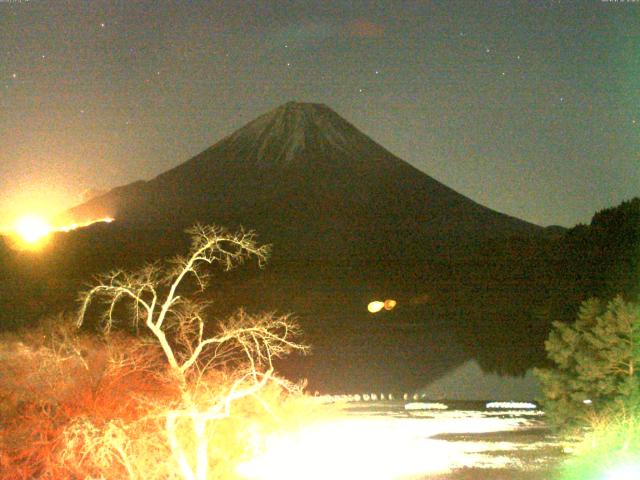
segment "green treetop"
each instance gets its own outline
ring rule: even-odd
[[[597,299],[591,299],[582,303],[576,322],[571,325],[556,321],[545,345],[548,357],[555,366],[547,369],[536,369],[536,374],[541,382],[544,394],[543,405],[548,416],[558,427],[579,423],[591,413],[601,411],[618,402],[626,402],[638,389],[638,378],[640,366],[640,305],[624,301],[619,295],[607,304]]]

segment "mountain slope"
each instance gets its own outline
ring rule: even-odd
[[[353,244],[371,249],[371,254],[402,248],[422,242],[450,243],[459,239],[498,237],[516,234],[533,235],[543,232],[539,227],[488,209],[461,195],[391,154],[329,108],[321,104],[287,103],[255,120],[193,158],[147,182],[137,182],[111,191],[69,211],[68,216],[75,222],[112,214],[120,222],[139,226],[184,227],[196,222],[210,222],[232,226],[241,224],[258,230],[267,241],[291,247],[295,244],[307,252],[312,250],[353,252]]]
[[[417,388],[472,357],[498,371],[518,373],[543,357],[547,325],[539,321],[533,309],[546,294],[546,269],[537,248],[548,236],[545,229],[483,207],[394,156],[323,104],[289,103],[263,115],[191,159],[149,181],[140,181],[115,189],[67,212],[77,222],[113,215],[117,221],[62,236],[52,243],[49,265],[40,276],[44,282],[62,272],[72,280],[58,291],[60,306],[93,274],[116,268],[134,268],[144,262],[187,251],[183,229],[197,222],[256,229],[260,242],[273,244],[273,255],[266,270],[242,269],[216,278],[210,318],[222,318],[241,305],[252,311],[275,310],[297,314],[314,355],[289,361],[281,367],[293,377],[305,377],[319,389]],[[372,316],[365,307],[373,299],[395,298],[398,308]]]

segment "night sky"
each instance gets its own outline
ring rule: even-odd
[[[425,1],[403,2],[236,1],[220,2],[0,0],[0,225],[8,225],[16,215],[28,212],[51,214],[78,203],[86,190],[103,190],[139,179],[148,179],[184,161],[266,111],[290,100],[325,103],[402,159],[481,204],[541,225],[587,223],[594,212],[640,194],[640,1]]]

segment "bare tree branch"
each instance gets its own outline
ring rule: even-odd
[[[82,294],[78,325],[82,324],[93,300],[102,300],[106,306],[102,320],[104,333],[109,333],[117,321],[116,316],[118,304],[127,303],[132,307],[131,324],[137,329],[141,321],[158,340],[170,366],[184,384],[188,372],[195,367],[204,351],[209,350],[206,366],[214,366],[232,361],[237,366],[247,363],[256,382],[259,369],[273,369],[272,360],[295,350],[305,352],[308,348],[295,339],[301,334],[297,323],[288,316],[278,316],[273,313],[254,316],[240,310],[226,321],[218,323],[218,334],[204,338],[207,304],[201,301],[189,300],[178,293],[187,277],[194,277],[198,292],[208,285],[208,274],[202,267],[216,263],[226,272],[254,256],[262,267],[268,258],[269,247],[257,245],[254,232],[241,230],[233,234],[220,227],[197,225],[187,231],[192,237],[191,249],[187,257],[175,257],[166,265],[155,263],[147,265],[135,272],[113,271],[96,279],[97,284]]]
[[[225,321],[217,323],[212,334],[205,336],[207,303],[180,291],[186,289],[185,280],[191,276],[196,285],[195,293],[203,291],[208,286],[209,276],[204,267],[217,263],[225,272],[254,257],[262,268],[269,255],[269,246],[257,246],[254,232],[241,230],[233,234],[220,227],[196,225],[187,232],[193,237],[188,257],[176,257],[165,264],[156,263],[147,265],[135,272],[117,270],[96,278],[96,284],[81,294],[77,325],[82,325],[94,300],[101,300],[105,306],[102,317],[102,328],[107,335],[117,322],[118,307],[122,304],[130,307],[130,324],[137,329],[141,323],[151,332],[160,345],[171,370],[179,381],[182,394],[182,404],[167,414],[165,424],[170,447],[185,479],[205,480],[208,468],[206,422],[230,416],[233,402],[248,396],[253,396],[269,382],[274,382],[292,391],[294,386],[274,376],[273,360],[294,351],[306,352],[308,347],[298,341],[301,331],[295,320],[291,316],[272,313],[252,315],[241,309]],[[202,412],[196,405],[191,394],[196,391],[199,380],[206,371],[217,367],[232,368],[234,373],[230,388],[226,392],[213,395]],[[196,464],[193,468],[177,439],[176,425],[179,418],[191,419],[197,443]],[[267,405],[258,398],[259,403],[268,409]]]

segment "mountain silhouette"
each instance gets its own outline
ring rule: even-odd
[[[66,213],[71,221],[80,222],[111,215],[122,223],[144,227],[186,227],[197,221],[233,226],[242,225],[257,230],[266,241],[274,244],[276,255],[280,248],[315,255],[334,253],[377,256],[408,249],[413,252],[426,242],[448,244],[460,240],[492,238],[517,234],[524,235],[540,234],[542,229],[529,223],[491,210],[458,193],[398,158],[368,137],[324,104],[290,102],[268,112],[189,160],[149,181],[140,181],[113,190],[76,207]]]
[[[289,376],[308,377],[311,385],[325,391],[365,391],[369,388],[419,388],[472,358],[493,372],[522,373],[544,357],[543,343],[549,327],[533,309],[546,294],[546,271],[538,245],[551,235],[543,228],[484,207],[396,157],[325,105],[290,102],[266,113],[189,160],[147,181],[139,181],[114,189],[66,212],[66,220],[79,223],[111,215],[117,221],[95,226],[57,238],[52,244],[48,267],[42,267],[42,283],[63,274],[73,278],[60,292],[55,304],[63,304],[90,275],[116,267],[131,268],[144,262],[186,251],[184,229],[196,223],[255,229],[261,242],[273,245],[273,256],[266,270],[238,270],[217,281],[212,315],[220,318],[237,306],[292,312],[298,316],[315,354],[283,363],[282,367]],[[395,310],[374,315],[366,311],[367,302],[389,298],[399,302]]]

